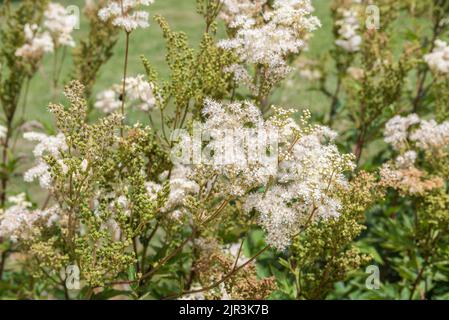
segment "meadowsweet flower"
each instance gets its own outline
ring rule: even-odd
[[[431,151],[439,151],[449,146],[449,121],[439,124],[434,120],[421,120],[416,114],[412,114],[406,117],[396,116],[387,122],[384,134],[386,142],[392,145],[397,151],[406,148],[407,144],[407,140],[416,143],[416,147],[422,150]],[[412,130],[411,131],[411,126],[418,124],[420,126]]]
[[[435,40],[435,46],[434,50],[430,53],[424,56],[424,60],[429,66],[429,67],[433,72],[443,74],[449,74],[449,46],[446,42],[439,40]]]
[[[449,121],[444,122],[439,125],[435,120],[421,120],[420,127],[413,132],[410,137],[410,140],[415,141],[418,148],[425,150],[440,150],[449,147]]]
[[[117,90],[112,89],[108,89],[101,92],[97,94],[97,100],[94,105],[94,107],[105,113],[111,113],[117,110],[121,107],[122,102],[120,100],[120,95]]]
[[[31,141],[36,141],[39,143],[34,147],[33,153],[36,158],[36,166],[25,172],[24,179],[27,182],[31,182],[38,178],[41,187],[45,189],[50,189],[52,180],[50,170],[50,166],[42,160],[44,155],[50,155],[60,161],[60,152],[68,149],[64,135],[61,133],[55,136],[48,136],[42,133],[32,132],[28,132],[24,134],[24,139]],[[61,166],[61,171],[64,172],[65,163],[58,162]]]
[[[147,190],[149,196],[152,201],[156,200],[159,192],[162,190],[162,186],[160,184],[150,181],[145,183],[145,186]]]
[[[47,153],[55,157],[59,157],[60,151],[64,151],[68,149],[66,144],[64,134],[60,133],[55,136],[49,136],[45,134],[36,132],[28,132],[24,134],[24,139],[29,141],[33,141],[38,142],[34,149],[33,153],[36,158],[40,158],[46,153]]]
[[[20,240],[27,240],[39,234],[42,227],[49,227],[58,221],[59,219],[58,207],[52,207],[46,210],[30,210],[32,204],[27,201],[26,200],[25,194],[20,194],[8,198],[8,202],[13,205],[0,214],[0,237],[9,239],[13,242],[17,242]]]
[[[406,117],[402,117],[398,115],[389,120],[386,124],[384,135],[385,142],[391,144],[395,150],[399,150],[405,147],[407,139],[409,134],[408,131],[410,127],[421,122],[419,118],[416,114],[412,114]]]
[[[125,29],[127,33],[132,31],[138,28],[145,28],[149,27],[149,16],[148,12],[139,10],[135,10],[142,6],[147,6],[153,3],[155,0],[110,0],[107,6],[99,10],[98,15],[102,21],[106,21],[112,18],[112,23],[116,26]]]
[[[418,151],[424,151],[425,159],[430,156],[435,162],[444,155],[449,145],[449,121],[439,124],[434,120],[422,120],[417,115],[413,114],[406,117],[396,116],[387,123],[385,133],[385,141],[391,144],[395,150],[400,152],[394,160],[384,164],[380,171],[381,181],[384,186],[391,187],[406,195],[421,195],[433,190],[443,188],[445,184],[443,179],[428,172],[428,169],[420,169],[420,163],[417,163]],[[411,128],[415,124],[419,124],[418,128]]]
[[[24,180],[27,182],[32,182],[38,178],[40,186],[44,189],[49,189],[51,186],[52,178],[51,180],[50,168],[47,164],[43,162],[39,162],[37,165],[30,169],[25,172],[24,176]]]
[[[190,195],[195,195],[199,193],[200,187],[192,178],[193,171],[190,167],[181,165],[175,165],[172,169],[168,183],[170,189],[167,200],[161,210],[163,212],[169,214],[170,217],[175,220],[179,220],[187,214],[189,214],[188,210],[185,208],[184,203],[185,198]],[[157,200],[159,193],[163,190],[163,186],[160,184],[149,180],[145,185],[149,198],[153,201]]]
[[[13,204],[16,205],[26,208],[32,207],[32,203],[28,202],[26,199],[26,194],[24,193],[19,193],[21,194],[16,194],[18,195],[8,197],[8,202]]]
[[[316,129],[300,138],[291,149],[290,156],[280,162],[280,169],[276,179],[276,185],[270,188],[264,193],[253,193],[249,195],[245,203],[245,209],[249,211],[254,209],[260,214],[259,223],[267,233],[267,242],[280,250],[285,249],[290,243],[292,239],[305,224],[321,219],[338,218],[343,208],[336,194],[337,190],[347,188],[348,184],[343,172],[354,170],[353,157],[349,155],[341,155],[335,145],[324,142],[323,136],[332,133],[317,127]]]
[[[197,194],[199,191],[199,186],[192,178],[191,180],[192,171],[189,167],[180,165],[176,165],[172,170],[169,183],[170,185],[170,190],[169,194],[168,199],[162,211],[167,212],[172,211],[179,208],[183,206],[185,197],[190,194]],[[154,184],[151,188],[155,188]],[[153,193],[155,191],[149,190]]]
[[[49,53],[54,51],[54,46],[52,38],[49,32],[41,32],[36,24],[31,25],[27,23],[24,28],[25,37],[26,43],[21,47],[16,50],[15,54],[17,57],[21,57],[33,62],[37,62],[42,58],[45,53]]]
[[[75,28],[77,24],[77,17],[66,10],[61,4],[55,3],[50,2],[47,8],[44,13],[44,26],[50,33],[56,47],[63,46],[75,47],[75,42],[71,34]]]
[[[200,163],[191,165],[194,177],[216,177],[214,184],[218,194],[225,198],[243,197],[245,211],[257,210],[259,217],[258,221],[267,234],[267,242],[280,250],[286,249],[292,239],[309,220],[313,222],[322,219],[334,219],[339,217],[342,207],[337,194],[339,190],[349,187],[343,172],[354,169],[353,156],[341,154],[332,142],[336,137],[336,133],[327,127],[307,125],[307,119],[311,116],[307,111],[301,119],[302,126],[295,123],[291,118],[292,111],[273,108],[273,116],[266,120],[262,116],[260,109],[248,102],[240,102],[224,104],[207,98],[203,111],[204,121],[201,128],[208,137],[205,153],[211,157],[202,158]],[[191,140],[184,139],[179,144],[184,146],[190,144],[191,148],[196,149]],[[255,191],[261,188],[267,189],[263,192]]]
[[[296,54],[305,49],[311,33],[321,26],[317,17],[312,16],[313,8],[309,0],[276,0],[269,9],[264,5],[266,1],[243,1],[239,3],[232,1],[224,1],[225,10],[222,16],[228,24],[228,27],[236,29],[235,36],[231,39],[219,41],[219,45],[222,49],[233,51],[239,57],[241,65],[263,65],[266,69],[266,76],[275,80],[283,79],[292,69],[288,67],[286,59],[289,55]],[[236,81],[244,80],[247,84],[247,75],[240,69],[234,68],[237,72]],[[242,13],[237,13],[240,8],[244,9]],[[262,15],[258,12],[263,8]]]
[[[338,31],[339,39],[336,40],[336,45],[351,53],[356,52],[360,50],[360,46],[362,42],[362,37],[357,33],[360,27],[360,24],[358,20],[357,11],[348,9],[342,11],[342,19],[338,20],[335,24],[339,27]]]
[[[207,147],[210,158],[202,159],[209,169],[219,175],[226,177],[227,182],[223,187],[223,193],[235,195],[242,195],[247,188],[256,185],[266,183],[271,175],[275,174],[277,167],[277,152],[276,147],[277,131],[269,123],[265,123],[260,109],[248,102],[240,103],[232,103],[224,105],[212,100],[206,100],[203,112],[205,119],[202,128],[210,137]],[[268,147],[272,153],[272,157],[266,154]]]
[[[142,111],[148,111],[152,109],[156,104],[156,100],[153,91],[154,89],[152,84],[145,80],[143,75],[139,75],[136,77],[128,77],[126,80],[126,88],[125,88],[127,96],[135,105],[136,108]]]
[[[255,23],[254,17],[263,10],[263,6],[267,3],[267,0],[223,0],[223,7],[221,11],[219,16],[226,24],[230,28],[236,28],[244,26],[249,27],[250,25]]]
[[[398,168],[408,168],[413,167],[417,158],[417,153],[413,150],[407,150],[403,155],[399,155],[395,160],[395,163]]]
[[[152,110],[156,104],[156,98],[154,94],[154,89],[153,84],[144,79],[144,75],[139,75],[135,77],[127,77],[125,87],[127,106],[135,107],[139,110],[146,112]],[[122,104],[122,85],[113,85],[110,89],[100,92],[97,96],[97,100],[94,106],[98,109],[105,113],[111,113],[119,109]]]
[[[422,195],[433,190],[443,188],[445,184],[444,180],[440,177],[436,177],[430,176],[425,172],[413,166],[401,169],[388,163],[383,165],[380,171],[381,181],[382,185],[396,189],[402,194],[407,195]]]
[[[81,170],[82,172],[86,172],[88,167],[89,163],[87,159],[83,159],[81,163]]]

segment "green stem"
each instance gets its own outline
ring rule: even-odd
[[[126,35],[125,56],[124,67],[123,76],[122,97],[121,113],[123,117],[122,122],[121,133],[122,138],[123,136],[123,128],[125,120],[125,112],[126,92],[126,82],[128,67],[129,51],[129,47],[130,33],[126,31]]]

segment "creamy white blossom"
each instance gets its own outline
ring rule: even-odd
[[[32,132],[28,132],[23,135],[26,140],[38,142],[33,151],[33,153],[36,159],[36,166],[35,166],[24,173],[24,180],[27,182],[31,182],[38,178],[41,188],[50,189],[52,180],[49,165],[41,158],[45,155],[51,155],[56,159],[60,160],[60,152],[68,149],[66,142],[65,137],[61,132],[55,136],[49,136],[42,133]],[[61,166],[62,173],[65,170],[63,162],[58,162]]]
[[[138,75],[135,77],[127,77],[125,85],[126,101],[125,106],[130,106],[145,112],[152,110],[156,104],[156,98],[154,94],[154,85],[146,80],[144,75]],[[109,89],[100,92],[97,96],[97,100],[93,106],[105,113],[111,113],[119,109],[122,104],[122,97],[123,85],[116,84]]]
[[[9,239],[13,242],[30,239],[40,233],[40,227],[49,227],[59,220],[59,212],[58,207],[52,207],[46,210],[31,210],[32,204],[26,200],[26,196],[23,193],[16,196],[9,197],[8,202],[12,205],[3,212],[0,213],[0,238],[5,238]]]
[[[184,200],[189,195],[195,195],[199,193],[200,187],[192,178],[192,169],[188,166],[178,165],[173,166],[168,183],[169,183],[169,192],[167,201],[160,211],[170,214],[171,218],[175,219],[179,219],[189,212],[184,207]],[[150,200],[155,201],[157,198],[159,193],[164,188],[161,184],[151,181],[145,182],[145,184]]]
[[[429,65],[430,69],[436,73],[445,74],[449,74],[449,46],[446,42],[439,40],[435,40],[435,47],[432,52],[424,56],[424,61]]]
[[[148,111],[152,109],[156,104],[156,100],[154,94],[154,89],[153,85],[144,79],[144,75],[139,75],[135,77],[130,77],[126,78],[126,92],[127,96],[134,104],[137,109],[144,111]]]
[[[386,123],[385,132],[384,130],[385,141],[393,146],[393,148],[399,151],[409,146],[407,145],[407,141],[415,143],[418,149],[429,151],[436,151],[441,150],[449,146],[449,120],[439,124],[434,120],[426,120],[420,119],[416,114],[412,114],[405,117],[399,116],[395,116]],[[412,128],[413,125],[419,125],[415,128]]]
[[[399,150],[405,147],[406,143],[409,133],[408,131],[410,127],[416,124],[420,123],[420,118],[415,114],[410,114],[409,116],[403,117],[398,115],[389,120],[386,124],[384,134],[384,138],[387,143],[392,145],[394,149]]]
[[[220,13],[219,17],[225,22],[228,27],[232,28],[236,28],[244,26],[249,27],[256,22],[254,18],[258,13],[262,11],[263,7],[267,2],[267,0],[222,0],[223,7]]]
[[[15,55],[29,60],[33,62],[39,61],[45,53],[50,53],[60,46],[65,46],[74,47],[75,43],[72,34],[77,24],[77,17],[64,8],[61,4],[50,2],[44,12],[44,17],[42,25],[42,28],[35,24],[27,24],[24,26],[25,44],[16,50]]]
[[[340,188],[346,188],[348,184],[344,174],[345,170],[354,170],[353,157],[340,154],[336,146],[331,143],[324,142],[335,136],[332,132],[318,127],[313,131],[299,139],[299,141],[292,147],[290,156],[280,163],[280,170],[275,179],[276,184],[263,193],[257,192],[250,194],[244,204],[247,211],[254,209],[260,214],[259,223],[267,233],[267,242],[279,250],[285,249],[302,227],[317,220],[322,219],[338,218],[341,212],[342,206],[335,192]]]
[[[191,180],[192,171],[189,167],[185,166],[177,165],[172,169],[169,182],[170,186],[170,190],[168,199],[163,209],[164,212],[167,212],[177,208],[183,205],[185,197],[190,194],[197,194],[199,191],[199,187],[197,183],[192,179]]]
[[[265,121],[262,115],[260,109],[248,102],[230,103],[226,104],[207,99],[203,111],[204,121],[202,125],[203,132],[208,135],[206,149],[202,151],[210,156],[192,165],[194,177],[217,177],[214,183],[218,194],[225,198],[236,198],[243,197],[245,211],[257,210],[259,217],[258,221],[267,234],[267,242],[279,250],[284,250],[307,221],[314,222],[320,219],[335,219],[339,217],[342,207],[336,192],[349,186],[344,173],[354,169],[353,155],[342,155],[332,141],[336,138],[336,133],[327,127],[305,125],[310,116],[307,112],[302,119],[303,127],[295,123],[289,116],[291,111],[273,108],[274,115]],[[195,150],[205,144],[203,139],[195,144],[192,138],[184,138],[178,144]],[[273,137],[276,143],[270,144]]]
[[[421,169],[418,160],[418,152],[421,151],[427,162],[430,156],[433,160],[446,156],[449,146],[449,121],[439,124],[434,120],[426,120],[420,119],[417,115],[413,114],[406,117],[396,116],[387,123],[388,131],[385,140],[392,145],[398,154],[394,160],[384,164],[380,171],[382,182],[387,186],[395,188],[404,194],[423,194],[431,190],[443,188],[446,182],[441,177],[429,175],[426,171]],[[412,124],[419,124],[419,126],[411,127]],[[396,128],[397,133],[393,133]]]
[[[49,32],[54,42],[55,47],[64,46],[75,47],[75,42],[72,36],[72,32],[73,32],[78,22],[76,16],[72,14],[64,7],[58,3],[54,3],[50,2],[47,8],[44,13],[44,26]]]
[[[120,98],[120,94],[119,94],[118,90],[111,89],[107,89],[97,94],[97,99],[94,105],[94,107],[105,113],[111,113],[119,109],[122,103],[119,98]]]
[[[99,10],[98,14],[101,20],[106,21],[112,18],[112,24],[118,27],[120,27],[126,30],[126,32],[131,32],[139,28],[145,28],[149,27],[149,15],[147,11],[137,10],[142,6],[148,6],[154,2],[154,0],[110,0],[107,6]]]
[[[15,54],[16,56],[24,58],[33,62],[39,61],[45,53],[49,53],[54,51],[54,44],[51,36],[49,32],[42,32],[36,24],[31,25],[27,23],[24,27],[24,31],[26,43],[21,47],[16,50]]]
[[[320,26],[320,21],[312,13],[314,9],[309,0],[276,0],[270,9],[265,9],[263,1],[243,1],[239,3],[231,1],[224,1],[225,12],[222,16],[231,28],[236,28],[235,36],[231,39],[219,41],[219,46],[227,50],[235,51],[242,65],[263,65],[266,69],[267,75],[273,78],[282,79],[292,70],[287,66],[286,58],[292,54],[297,54],[302,50],[306,49],[310,34]],[[234,68],[237,72],[236,81],[247,80],[247,75],[240,69]],[[240,8],[244,8],[241,14],[237,13]],[[264,7],[263,11],[259,13],[260,7]],[[262,12],[262,18],[258,18]]]
[[[209,136],[207,147],[209,157],[203,158],[202,163],[207,165],[208,169],[218,175],[226,177],[227,181],[223,186],[223,193],[235,195],[242,195],[250,187],[268,182],[270,176],[276,173],[277,167],[277,142],[278,134],[277,130],[270,122],[265,123],[260,109],[250,102],[223,104],[207,99],[202,113],[206,120],[202,126],[203,131]],[[267,148],[272,152],[271,156],[266,154]],[[193,146],[194,150],[199,146]]]
[[[449,146],[449,121],[444,122],[439,125],[435,120],[421,120],[420,127],[411,134],[410,139],[411,140],[416,142],[417,147],[423,150],[436,150],[443,149]]]
[[[339,38],[335,41],[336,45],[351,53],[359,51],[362,41],[362,37],[358,33],[360,26],[357,11],[350,9],[346,9],[342,11],[342,19],[338,20],[335,24],[339,27],[338,32]]]
[[[395,159],[395,163],[398,168],[405,169],[409,168],[413,166],[414,166],[415,162],[417,158],[417,154],[416,152],[412,150],[409,150],[404,153],[405,154],[400,155]]]
[[[88,167],[89,163],[87,159],[83,159],[81,163],[81,170],[82,172],[86,172]]]

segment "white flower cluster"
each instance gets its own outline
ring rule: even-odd
[[[192,170],[188,166],[176,165],[172,169],[170,174],[169,183],[170,189],[167,201],[161,211],[170,214],[172,218],[177,219],[181,218],[186,212],[183,207],[185,198],[189,195],[194,195],[199,193],[200,189],[199,185],[192,179],[191,180]],[[162,186],[160,184],[153,182],[147,182],[146,187],[151,200],[155,200],[158,193],[162,190]],[[164,172],[158,179],[163,181],[163,180],[167,179],[168,172]]]
[[[112,19],[112,24],[118,27],[122,28],[129,33],[138,28],[145,28],[149,27],[149,13],[145,11],[139,10],[135,10],[142,6],[148,6],[154,2],[154,0],[110,0],[107,6],[99,10],[98,14],[99,18],[103,21],[107,21]]]
[[[394,149],[399,151],[409,147],[408,141],[415,143],[417,148],[426,151],[437,151],[449,147],[449,121],[439,124],[434,120],[421,120],[416,114],[412,114],[406,117],[396,116],[387,122],[384,134],[386,142],[392,145]],[[419,127],[414,130],[410,130],[411,126],[419,124]]]
[[[72,32],[73,32],[78,22],[76,16],[72,14],[65,8],[61,4],[55,3],[49,3],[48,7],[44,13],[44,26],[49,32],[54,42],[55,47],[64,46],[75,47],[75,42],[72,36]]]
[[[52,180],[49,165],[42,159],[46,155],[51,155],[56,159],[60,159],[60,152],[67,150],[67,146],[65,136],[61,133],[55,136],[48,136],[42,133],[32,132],[24,133],[24,139],[31,141],[37,141],[38,143],[35,147],[33,153],[36,159],[37,165],[25,172],[24,179],[27,182],[31,182],[38,178],[41,187],[48,190],[51,186]],[[59,161],[63,173],[67,168],[62,161]]]
[[[264,6],[267,4],[267,0],[222,0],[223,6],[219,16],[226,24],[230,28],[238,28],[247,23],[254,23],[254,17],[258,15],[262,11]]]
[[[213,140],[207,146],[213,155],[209,160],[193,165],[194,177],[217,177],[214,181],[216,191],[226,198],[234,198],[243,197],[245,210],[249,212],[254,209],[259,213],[259,223],[267,233],[267,242],[279,250],[285,249],[290,243],[293,237],[308,223],[323,219],[337,218],[342,210],[342,206],[337,195],[338,191],[347,187],[347,181],[343,172],[354,169],[353,156],[341,154],[332,142],[337,134],[326,127],[307,125],[309,114],[302,118],[303,128],[295,123],[290,116],[290,111],[273,108],[274,115],[265,121],[260,110],[249,102],[224,104],[206,99],[203,114],[205,120],[202,127]],[[259,151],[253,146],[262,146],[262,150],[267,151],[267,145],[261,144],[261,136],[257,134],[247,135],[248,130],[257,133],[263,132],[262,138],[270,138],[270,132],[276,132],[276,148],[270,151],[268,157],[260,157]],[[231,151],[224,161],[217,161],[217,156],[221,157],[223,147]],[[188,145],[193,142],[183,139],[179,144]],[[228,144],[229,132],[233,133]],[[248,161],[248,156],[254,157]]]
[[[275,0],[271,8],[263,10],[261,20],[259,11],[261,7],[265,8],[264,1],[238,1],[224,1],[225,18],[229,27],[237,29],[234,38],[221,41],[218,45],[225,49],[234,51],[239,58],[242,65],[261,65],[265,67],[270,75],[279,79],[284,77],[290,70],[287,65],[286,60],[287,56],[298,53],[306,47],[310,34],[320,26],[320,22],[317,17],[311,15],[314,9],[309,0]],[[241,81],[248,77],[240,67],[236,80]]]
[[[284,250],[290,243],[293,237],[299,233],[302,227],[319,219],[338,218],[342,210],[342,206],[336,194],[337,190],[347,187],[347,181],[344,175],[345,171],[354,169],[353,157],[349,155],[342,155],[331,141],[335,137],[335,133],[324,127],[316,127],[314,130],[303,136],[294,144],[288,157],[280,162],[280,170],[275,179],[275,184],[263,193],[256,192],[249,195],[245,204],[246,211],[254,209],[260,213],[259,223],[267,233],[267,242],[279,250]]]
[[[45,53],[49,53],[54,51],[54,45],[53,40],[49,32],[45,31],[45,32],[40,31],[38,26],[35,24],[31,25],[27,23],[24,28],[24,31],[26,43],[21,47],[16,50],[15,55],[26,59],[30,61],[38,61],[42,58]]]
[[[145,75],[139,75],[135,77],[127,77],[126,80],[125,87],[127,102],[131,103],[132,106],[144,112],[149,111],[156,105],[156,99],[154,93],[154,88],[152,84],[145,80]],[[122,90],[122,85],[114,85],[110,89],[100,92],[97,96],[97,100],[94,106],[98,109],[105,113],[110,113],[119,109],[122,104],[121,98]]]
[[[411,114],[406,117],[402,117],[398,115],[389,120],[386,124],[384,134],[384,139],[388,144],[392,145],[393,148],[398,151],[404,148],[406,145],[409,134],[409,128],[414,125],[420,123],[420,118],[415,114]]]
[[[344,9],[342,12],[342,19],[338,20],[335,24],[339,27],[338,32],[340,38],[335,41],[336,45],[351,53],[359,51],[362,41],[362,37],[357,33],[360,27],[360,23],[358,19],[358,15],[356,10],[351,9]]]
[[[59,220],[58,207],[53,207],[46,210],[31,210],[32,204],[26,200],[26,196],[23,193],[16,196],[9,197],[7,201],[13,205],[0,214],[0,238],[6,238],[16,243],[19,240],[26,240],[31,238],[39,232],[38,221],[41,225],[49,227]]]
[[[449,121],[439,124],[434,120],[422,120],[416,114],[412,114],[406,117],[396,116],[386,124],[385,141],[391,144],[395,150],[399,152],[398,156],[392,162],[386,163],[382,166],[380,173],[383,183],[387,186],[392,187],[405,194],[424,194],[425,192],[444,187],[445,183],[441,177],[437,176],[433,176],[426,171],[419,169],[419,162],[417,165],[418,151],[424,151],[426,157],[430,157],[435,161],[442,157],[446,156],[449,145]],[[418,128],[410,128],[416,124]]]
[[[412,150],[408,150],[403,154],[398,156],[395,160],[395,164],[397,168],[404,169],[408,169],[414,166],[415,163],[417,158],[417,154],[416,152]]]
[[[420,127],[411,134],[410,139],[416,142],[417,147],[423,150],[431,151],[432,150],[439,150],[449,147],[449,121],[444,122],[439,125],[435,120],[431,120],[421,120]]]
[[[69,13],[69,11],[60,4],[50,2],[47,7],[44,13],[43,28],[41,28],[35,24],[26,24],[24,27],[24,31],[26,43],[21,47],[16,50],[16,56],[25,58],[28,60],[36,62],[40,60],[45,53],[50,53],[60,46],[75,47],[75,42],[72,36],[72,33],[76,26],[78,21],[76,16]]]
[[[424,61],[429,65],[430,69],[436,73],[445,74],[449,74],[449,45],[445,42],[440,40],[436,40],[434,50],[430,53],[424,56]]]
[[[100,110],[105,113],[111,113],[119,109],[122,104],[121,100],[120,99],[120,90],[121,89],[116,86],[115,85],[112,89],[108,89],[101,92],[97,94],[97,100],[94,105],[94,107]]]
[[[222,188],[224,194],[235,196],[241,196],[249,189],[268,182],[269,177],[275,174],[277,170],[277,155],[278,129],[270,122],[265,122],[260,109],[248,102],[240,103],[232,103],[224,105],[218,102],[207,99],[203,111],[203,115],[206,119],[202,127],[204,133],[210,137],[206,152],[210,159],[202,159],[202,164],[207,167],[208,173],[212,172],[218,176],[224,177],[226,182]],[[269,149],[269,155],[265,152]]]
[[[167,211],[171,210],[176,207],[183,204],[183,201],[187,195],[192,194],[197,194],[199,191],[199,187],[197,183],[190,179],[190,175],[192,174],[191,169],[187,167],[178,165],[173,168],[170,177],[170,191],[168,199],[163,211]]]

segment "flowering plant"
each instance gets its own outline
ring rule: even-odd
[[[147,9],[157,11],[157,0],[86,0],[82,20],[63,2],[26,0],[17,5],[5,0],[1,8],[0,103],[3,113],[0,137],[2,152],[0,182],[0,298],[119,299],[309,299],[348,298],[448,298],[447,277],[449,238],[448,191],[449,146],[448,95],[449,56],[447,43],[449,6],[442,0],[426,0],[431,6],[419,5],[414,1],[379,0],[377,6],[362,0],[333,0],[322,19],[312,0],[196,0],[196,10],[202,20],[195,37],[174,29],[170,20],[156,13],[152,19]],[[27,114],[28,95],[36,79],[42,79],[51,95],[49,106],[52,122],[47,124]],[[142,36],[147,44],[153,29],[161,29],[165,60],[143,49],[135,60],[135,45]],[[396,27],[402,14],[412,23],[428,16],[434,28],[409,31],[413,36],[404,37]],[[302,91],[318,99],[307,110],[299,99],[289,101],[298,107],[286,108],[290,91]],[[330,40],[325,51],[315,55],[316,35],[327,33]],[[381,273],[371,283],[364,271],[367,266]],[[90,26],[81,38],[76,31],[79,25]],[[329,111],[315,108],[330,101]]]

